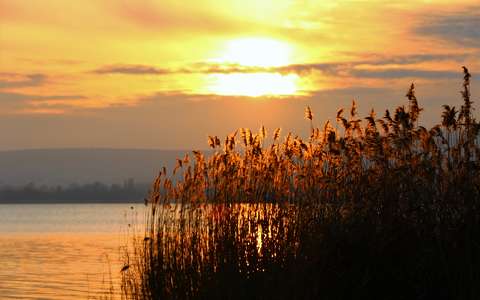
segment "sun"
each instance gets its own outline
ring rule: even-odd
[[[212,74],[209,79],[211,83],[208,88],[209,91],[220,95],[235,95],[256,97],[266,95],[294,95],[297,91],[297,84],[298,76],[293,74],[287,75],[275,71],[275,68],[291,64],[291,59],[292,47],[287,43],[268,38],[241,38],[227,42],[220,56],[212,60],[219,64],[233,64],[245,67],[259,67],[258,72],[250,73],[216,74]]]

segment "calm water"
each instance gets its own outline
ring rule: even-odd
[[[134,230],[141,231],[145,209],[142,204],[39,204],[37,205],[0,205],[0,299],[99,299],[105,296],[112,286],[117,297],[119,292],[119,271],[122,266],[121,253]],[[133,227],[128,224],[138,224],[138,228]]]

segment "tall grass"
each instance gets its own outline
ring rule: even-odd
[[[480,229],[479,124],[473,117],[470,90],[470,74],[465,67],[462,94],[464,103],[460,110],[445,105],[441,123],[430,129],[417,125],[421,112],[413,83],[407,94],[408,105],[399,107],[392,113],[387,110],[383,118],[378,118],[373,110],[366,118],[359,118],[355,102],[348,112],[339,109],[336,119],[341,129],[337,129],[328,122],[317,128],[312,111],[307,107],[305,114],[311,125],[310,137],[303,139],[291,133],[283,137],[277,128],[269,138],[264,127],[257,132],[242,128],[222,141],[217,136],[209,137],[209,143],[214,152],[208,157],[197,151],[179,160],[172,177],[163,169],[154,183],[148,199],[150,209],[144,237],[134,241],[134,251],[127,254],[122,274],[122,289],[124,297],[130,299],[480,299]]]

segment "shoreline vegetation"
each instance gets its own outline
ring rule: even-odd
[[[137,183],[132,179],[128,179],[122,184],[113,184],[109,185],[101,182],[95,182],[87,184],[73,184],[66,186],[56,186],[36,185],[32,183],[22,186],[6,186],[0,187],[0,204],[32,204],[55,203],[143,203],[146,194],[150,188],[150,184],[144,183]]]
[[[366,118],[358,116],[355,101],[349,110],[340,109],[336,115],[337,126],[328,122],[319,127],[311,110],[307,107],[305,116],[311,127],[311,135],[306,140],[290,132],[283,136],[279,128],[269,135],[263,127],[257,133],[242,128],[222,141],[216,136],[209,137],[209,144],[215,153],[206,157],[198,150],[178,161],[172,175],[163,169],[151,187],[145,235],[132,241],[133,248],[125,253],[121,287],[123,298],[131,299],[480,299],[480,167],[479,124],[473,117],[470,90],[470,74],[465,67],[461,94],[464,104],[458,108],[445,105],[439,124],[429,129],[418,125],[422,109],[415,95],[413,83],[405,96],[409,103],[379,117],[373,110]],[[179,180],[173,181],[171,176],[179,176]]]

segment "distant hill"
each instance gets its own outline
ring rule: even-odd
[[[170,170],[174,167],[176,158],[183,157],[187,150],[154,150],[132,149],[39,149],[37,150],[24,150],[0,151],[0,186],[11,185],[15,186],[24,185],[32,182],[38,185],[54,186],[59,185],[66,186],[74,183],[79,184],[84,184],[98,181],[106,184],[121,183],[130,178],[141,183],[150,183],[164,165]]]

